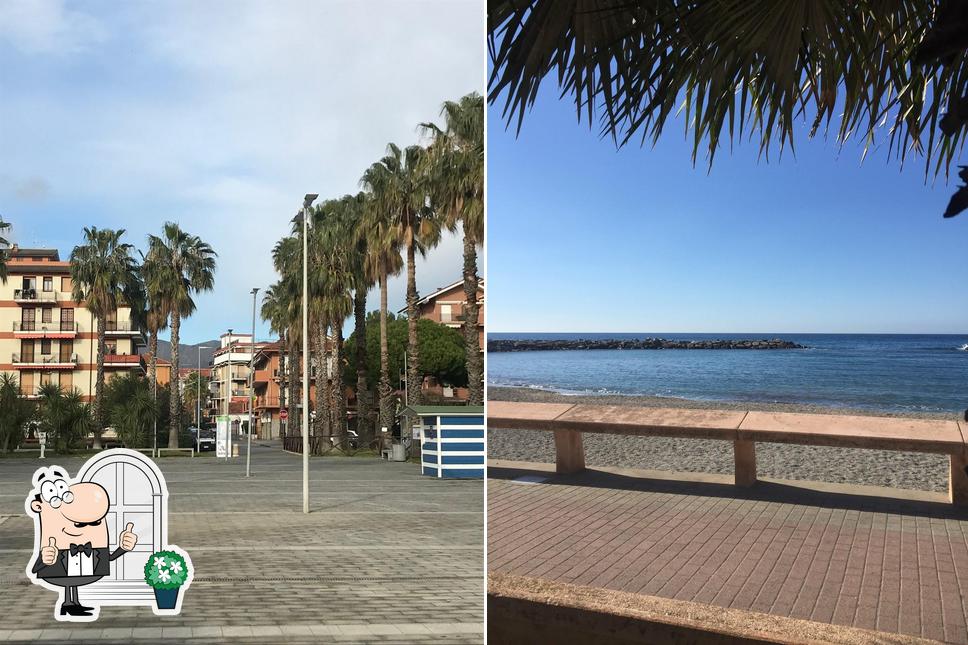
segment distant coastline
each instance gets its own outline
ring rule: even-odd
[[[631,339],[619,338],[583,338],[579,339],[490,339],[487,344],[487,352],[594,350],[651,350],[674,349],[699,350],[759,350],[782,349],[806,349],[806,346],[787,340],[775,339],[711,339],[689,340],[654,338]]]

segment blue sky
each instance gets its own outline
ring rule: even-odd
[[[418,140],[417,124],[438,119],[441,103],[484,88],[484,6],[482,1],[388,1],[362,6],[356,2],[183,0],[125,2],[42,0],[4,0],[0,5],[0,214],[14,226],[11,239],[23,246],[55,247],[66,258],[87,225],[128,229],[128,241],[143,249],[145,237],[170,219],[212,244],[220,256],[215,292],[197,297],[198,313],[182,325],[182,342],[206,341],[232,327],[239,331],[251,328],[251,288],[274,282],[270,253],[308,191],[335,197],[357,190],[362,170],[382,156],[389,141],[408,146]],[[418,289],[424,294],[461,278],[461,242],[450,235],[417,269]],[[402,276],[390,281],[390,308],[403,307],[405,285]],[[260,323],[257,335],[265,337],[269,330]],[[369,308],[379,306],[374,291]]]
[[[795,156],[786,151],[781,159],[757,160],[757,142],[722,148],[710,173],[704,160],[692,167],[691,150],[680,122],[668,125],[658,147],[629,145],[619,151],[584,122],[579,126],[571,99],[558,100],[553,80],[547,81],[519,136],[505,128],[500,112],[501,101],[488,111],[488,326],[494,332],[716,332],[964,333],[968,327],[968,268],[965,247],[968,240],[968,213],[947,222],[941,216],[957,181],[924,181],[923,163],[909,159],[903,170],[881,150],[872,152],[861,165],[861,149],[852,143],[841,150],[832,141],[800,139]]]

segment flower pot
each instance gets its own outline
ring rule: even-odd
[[[155,588],[154,592],[156,600],[156,607],[161,610],[168,609],[172,610],[176,607],[179,590],[179,588],[169,589],[159,589]]]

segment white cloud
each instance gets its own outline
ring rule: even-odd
[[[102,40],[105,34],[101,24],[89,14],[67,8],[62,0],[4,0],[0,5],[0,43],[7,42],[25,54],[67,54],[74,53]]]

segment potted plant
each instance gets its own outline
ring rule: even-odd
[[[157,610],[177,610],[179,590],[190,578],[191,573],[189,565],[186,559],[182,554],[172,550],[160,550],[151,554],[144,568],[146,583],[154,589]]]

